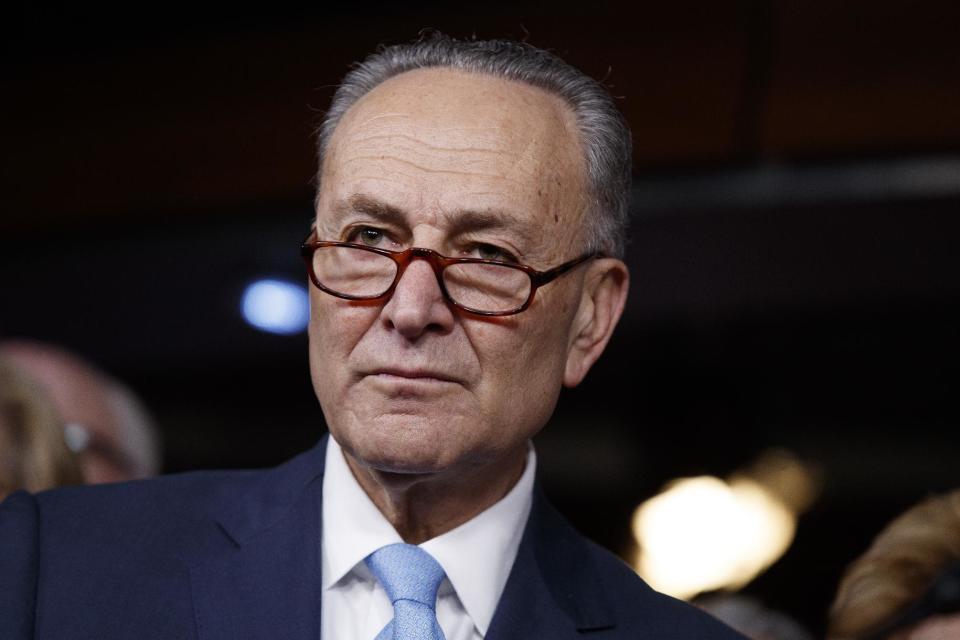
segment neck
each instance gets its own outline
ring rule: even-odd
[[[345,451],[344,455],[350,469],[360,485],[378,509],[407,543],[418,544],[443,534],[468,521],[500,500],[510,491],[522,475],[526,461],[526,448],[495,464],[463,471],[428,474],[406,474],[380,471],[364,464]]]

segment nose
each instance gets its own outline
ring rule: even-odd
[[[392,295],[381,311],[381,319],[389,329],[393,329],[409,340],[415,340],[428,332],[445,333],[453,328],[454,316],[451,306],[447,303],[431,265],[424,259],[414,258],[406,268],[397,283]]]

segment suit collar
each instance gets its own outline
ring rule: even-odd
[[[203,640],[219,640],[272,637],[315,639],[319,637],[321,596],[320,579],[321,482],[326,442],[325,438],[313,449],[272,470],[253,475],[247,490],[224,496],[222,508],[213,516],[223,535],[216,536],[198,552],[190,574],[198,636]]]
[[[225,505],[215,517],[222,530],[240,547],[263,530],[268,528],[287,515],[290,509],[302,499],[304,492],[318,484],[324,473],[326,447],[329,436],[324,436],[316,446],[281,465],[266,471],[264,476],[236,501]]]
[[[615,627],[617,621],[599,573],[592,560],[593,554],[586,541],[551,507],[538,484],[534,494],[534,503],[514,565],[487,636],[488,640],[503,640],[527,638],[578,638],[576,631],[587,631]]]
[[[199,637],[205,640],[260,637],[319,638],[321,591],[320,563],[321,493],[327,438],[323,439],[315,448],[260,476],[245,494],[234,497],[216,516],[217,523],[230,543],[208,546],[190,570]],[[579,637],[576,632],[615,627],[616,620],[587,542],[553,509],[537,485],[534,491],[533,505],[515,561],[486,637],[490,640],[549,638],[557,640]]]

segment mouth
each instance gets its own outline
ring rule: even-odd
[[[409,383],[432,384],[448,383],[461,384],[460,380],[454,376],[441,372],[429,369],[409,368],[389,367],[370,371],[365,375],[385,381],[392,381],[400,383],[409,382]]]

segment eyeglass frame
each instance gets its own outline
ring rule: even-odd
[[[499,317],[515,315],[524,311],[530,306],[538,289],[590,259],[604,257],[600,252],[589,252],[555,267],[541,271],[524,264],[478,258],[454,258],[445,256],[431,249],[418,247],[411,247],[401,251],[397,251],[348,242],[319,240],[315,238],[316,230],[312,230],[301,244],[300,251],[307,268],[310,279],[317,288],[334,297],[356,301],[374,301],[388,298],[394,291],[405,270],[414,259],[423,259],[431,266],[445,300],[457,309],[475,315],[489,317]],[[441,273],[450,265],[467,264],[486,264],[523,271],[530,279],[531,287],[526,300],[520,307],[506,311],[481,311],[460,304],[449,295]],[[396,263],[397,269],[392,283],[383,293],[373,296],[355,296],[334,291],[320,282],[316,275],[313,262],[313,255],[317,249],[325,247],[341,247],[359,249],[388,257]]]

